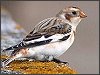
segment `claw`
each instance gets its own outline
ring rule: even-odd
[[[58,59],[54,58],[53,59],[52,61],[57,62],[55,63],[62,64],[69,65],[69,63],[68,62],[64,62]]]

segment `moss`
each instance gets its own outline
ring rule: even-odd
[[[4,69],[17,71],[24,73],[22,74],[76,74],[76,71],[70,68],[68,65],[60,64],[53,62],[45,62],[35,61],[21,60],[16,60],[12,62],[7,66],[10,66]],[[7,57],[5,56],[1,56],[2,59],[5,59]]]

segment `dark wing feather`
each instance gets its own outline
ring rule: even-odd
[[[49,37],[55,34],[66,34],[70,32],[71,32],[72,26],[64,22],[60,19],[56,18],[49,18],[44,20],[38,24],[37,23],[37,27],[36,25],[32,32],[31,32],[22,40],[25,41],[34,40],[40,38],[44,35],[45,37]],[[43,23],[42,24],[42,22],[43,22]]]
[[[50,18],[45,20],[44,20],[38,24],[35,28],[36,29],[32,29],[34,30],[28,34],[23,40],[20,44],[14,46],[7,49],[6,50],[12,49],[16,50],[17,49],[28,48],[37,46],[44,45],[50,43],[53,39],[54,38],[50,39],[47,39],[39,41],[35,41],[33,40],[36,40],[42,37],[43,36],[46,38],[48,38],[53,35],[56,34],[66,34],[71,32],[71,27],[72,29],[71,25],[68,24],[64,22],[60,19],[56,18]],[[63,41],[68,39],[69,35],[67,36],[65,36],[57,40],[62,41]],[[34,42],[27,43],[28,41],[34,41]]]

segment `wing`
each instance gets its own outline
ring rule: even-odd
[[[72,26],[68,24],[61,19],[55,17],[53,18],[48,18],[42,21],[36,25],[32,32],[31,32],[25,37],[21,43],[12,47],[11,47],[8,49],[6,50],[12,49],[17,50],[15,49],[27,48],[34,47],[47,44],[54,42],[58,42],[66,40],[69,38],[72,27]]]
[[[70,32],[71,32],[72,26],[67,23],[66,24],[63,20],[56,17],[52,17],[54,18],[48,18],[44,20],[37,24],[33,30],[34,31],[32,31],[22,40],[25,41],[34,40],[42,37],[43,35],[47,38],[55,34],[66,34]]]

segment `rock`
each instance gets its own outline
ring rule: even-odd
[[[9,66],[5,68],[7,71],[12,72],[14,71],[14,73],[19,73],[19,72],[23,74],[76,74],[76,71],[71,68],[70,67],[69,65],[54,63],[56,62],[44,62],[36,61],[22,60],[16,60],[12,62],[8,65]],[[8,58],[5,56],[1,56],[2,59]],[[3,71],[3,68],[0,69]]]
[[[1,70],[1,74],[22,74],[19,72],[8,70]]]

